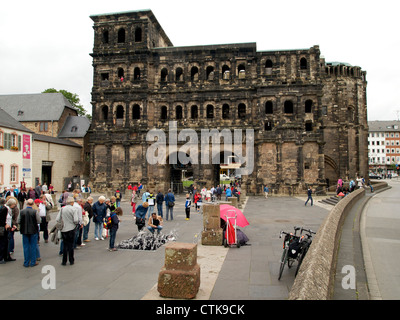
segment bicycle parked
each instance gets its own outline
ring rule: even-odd
[[[295,274],[296,277],[297,275],[299,270],[305,256],[312,242],[312,238],[313,234],[317,234],[310,229],[307,229],[301,228],[300,235],[299,244],[300,244],[298,253],[297,258],[298,262]],[[303,235],[302,234],[304,230],[307,234]]]
[[[301,264],[312,242],[312,234],[316,234],[311,230],[302,228],[294,226],[294,233],[289,233],[281,231],[279,236],[281,239],[284,234],[285,236],[283,243],[283,251],[282,256],[280,262],[280,267],[278,280],[280,280],[285,266],[287,261],[287,263],[290,269],[296,260],[298,262],[296,270],[295,275],[296,276],[299,270]],[[300,230],[300,234],[298,237],[296,232]],[[303,231],[308,233],[302,236]]]

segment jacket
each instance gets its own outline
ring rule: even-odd
[[[93,222],[98,223],[102,223],[104,218],[106,217],[106,213],[107,205],[104,203],[100,204],[100,202],[98,201],[92,206],[93,216]]]
[[[28,206],[24,209],[20,211],[20,213],[18,217],[18,221],[20,233],[26,235],[30,235],[35,234],[39,232],[38,225],[41,221],[41,219],[38,211],[33,209],[33,208]]]
[[[160,192],[159,192],[156,197],[156,203],[158,204],[162,204],[164,200],[164,195]]]
[[[142,218],[144,219],[146,215],[148,208],[146,208],[141,205],[140,205],[136,208],[135,213],[135,215],[138,220],[138,218]]]
[[[64,222],[64,226],[61,232],[67,232],[72,230],[75,229],[78,224],[79,220],[78,213],[78,209],[70,205],[69,205],[62,207],[57,216],[56,220],[57,222],[62,220]]]
[[[175,202],[175,198],[173,194],[170,192],[168,193],[167,193],[164,199],[166,203],[166,206],[170,205],[169,204],[169,202]]]
[[[116,230],[114,231],[118,230],[119,224],[119,219],[116,213],[112,213],[110,217],[111,217],[111,223],[112,221],[111,230]]]

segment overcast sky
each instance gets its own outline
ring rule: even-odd
[[[317,44],[327,62],[339,61],[362,67],[367,73],[368,120],[391,120],[400,118],[400,62],[400,35],[399,0],[335,0],[288,0],[282,1],[256,0],[203,0],[199,1],[183,0],[146,0],[142,1],[126,0],[73,0],[67,1],[21,0],[3,2],[0,9],[0,94],[38,93],[48,88],[62,89],[78,94],[84,107],[91,113],[91,94],[93,73],[91,56],[94,37],[90,15],[103,13],[151,9],[173,44],[179,46],[256,42],[258,51],[281,49],[309,48]]]

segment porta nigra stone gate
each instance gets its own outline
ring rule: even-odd
[[[304,192],[308,185],[319,191],[336,184],[338,178],[347,179],[368,175],[367,134],[366,72],[359,67],[339,62],[328,63],[320,54],[319,46],[303,49],[271,51],[257,51],[255,43],[246,43],[174,47],[151,10],[92,15],[94,27],[92,110],[93,121],[90,129],[91,179],[93,188],[98,191],[113,190],[140,182],[153,191],[165,190],[191,176],[196,185],[210,187],[219,183],[219,175],[235,154],[222,143],[219,164],[212,163],[212,152],[208,163],[202,163],[199,158],[196,164],[170,163],[169,159],[175,156],[184,142],[178,142],[178,146],[165,147],[166,163],[149,164],[146,158],[147,150],[155,142],[146,140],[147,133],[154,128],[164,130],[168,142],[171,121],[177,124],[175,130],[194,129],[200,136],[201,129],[231,130],[240,129],[243,133],[243,156],[246,152],[246,129],[254,130],[254,171],[242,177],[242,189],[249,194],[260,194],[267,183],[274,193],[291,195]]]

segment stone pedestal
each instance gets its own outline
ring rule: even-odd
[[[236,208],[238,208],[238,198],[236,197],[228,197],[228,200],[231,204],[233,206]]]
[[[203,207],[203,225],[204,229],[202,232],[202,245],[214,245],[218,246],[222,245],[223,237],[223,232],[220,226],[220,204],[204,204]]]
[[[165,264],[159,273],[158,284],[158,291],[161,297],[181,299],[191,299],[195,298],[200,286],[200,267],[197,263],[197,244],[183,243],[174,242],[166,245],[165,250]]]

